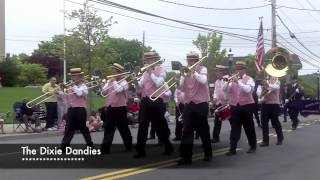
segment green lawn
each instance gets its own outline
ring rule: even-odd
[[[0,113],[8,112],[12,112],[14,102],[21,101],[24,97],[28,97],[28,99],[32,99],[42,94],[40,88],[27,88],[17,87],[9,88],[3,87],[5,88],[0,88]],[[105,102],[103,98],[98,96],[94,94],[93,97],[93,109],[96,109],[103,106]],[[12,118],[10,116],[6,121],[5,123],[10,123],[12,122]]]

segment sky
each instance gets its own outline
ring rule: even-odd
[[[106,19],[113,16],[118,23],[112,26],[109,33],[110,37],[120,37],[128,39],[137,39],[141,41],[143,32],[145,32],[145,39],[146,45],[150,46],[159,52],[162,58],[166,59],[165,66],[169,67],[171,61],[181,61],[184,65],[186,53],[193,51],[197,51],[197,49],[192,43],[199,33],[207,34],[201,30],[172,22],[130,12],[90,2],[94,8],[100,9],[98,13],[100,16]],[[64,0],[30,0],[26,1],[18,0],[6,0],[6,52],[12,54],[25,53],[30,54],[40,41],[50,40],[53,35],[58,34],[63,34],[63,4]],[[171,18],[193,22],[218,26],[248,28],[252,30],[218,29],[224,31],[257,37],[259,25],[259,17],[263,17],[264,33],[265,42],[268,43],[271,38],[271,6],[256,9],[252,9],[233,11],[226,10],[222,11],[192,8],[167,3],[157,0],[110,0],[114,2],[156,14]],[[289,28],[299,39],[314,55],[310,54],[307,50],[303,48],[293,39],[291,39],[287,31],[277,18],[277,33],[281,35],[281,39],[278,35],[278,41],[284,44],[301,57],[315,64],[313,66],[303,62],[303,69],[299,74],[306,74],[316,72],[320,65],[320,47],[320,11],[305,11],[289,9],[282,7],[278,7],[277,13]],[[220,8],[238,8],[258,6],[269,4],[271,2],[264,0],[201,0],[197,1],[189,0],[168,0],[170,1],[198,6]],[[245,56],[249,54],[254,54],[256,49],[256,42],[252,42],[223,35],[222,48],[231,49],[234,56]],[[282,0],[276,5],[311,9],[313,8],[320,9],[320,0]],[[82,7],[78,3],[83,3],[83,0],[65,0],[65,8],[68,12]],[[122,16],[121,15],[133,17],[177,27],[190,29],[189,30],[174,28],[142,21]],[[75,24],[66,19],[66,28],[70,28]],[[271,46],[265,43],[265,49],[268,50]],[[285,43],[286,39],[290,44]]]

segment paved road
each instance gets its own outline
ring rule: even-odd
[[[158,154],[162,148],[156,147],[150,147],[148,150],[148,158],[141,160],[140,164],[130,169],[28,169],[0,169],[0,179],[7,180],[22,179],[44,179],[48,180],[55,179],[79,179],[83,178],[90,179],[117,179],[121,178],[130,179],[198,179],[249,180],[262,179],[275,180],[279,179],[302,180],[318,180],[320,176],[319,165],[320,167],[320,145],[319,140],[320,125],[319,116],[309,116],[308,118],[304,118],[299,129],[295,131],[290,131],[290,123],[284,123],[283,126],[285,130],[285,140],[283,146],[275,146],[276,140],[275,138],[271,138],[270,146],[266,148],[258,148],[257,154],[245,154],[248,147],[244,135],[241,139],[237,155],[232,157],[226,157],[224,154],[228,145],[228,141],[230,128],[227,122],[223,124],[221,139],[222,142],[214,146],[214,157],[212,162],[207,163],[201,161],[201,156],[199,152],[195,152],[194,162],[191,166],[185,167],[177,167],[173,161],[178,157],[177,149],[174,155],[167,157]],[[3,143],[60,143],[61,137],[49,137],[3,141]],[[138,161],[131,158],[133,153],[114,152],[103,159],[101,163],[108,163],[118,160],[115,158],[120,156],[126,158],[129,163]],[[101,142],[102,138],[102,132],[93,134],[94,142]],[[83,142],[82,135],[76,135],[74,139],[75,143]],[[121,143],[118,132],[115,137],[115,143]],[[261,137],[261,131],[258,127],[256,130],[259,140]],[[132,129],[133,136],[136,137],[137,129]],[[273,129],[269,136],[274,137]],[[144,168],[138,168],[144,163]],[[173,124],[169,128],[174,129]],[[155,140],[149,143],[156,143]]]

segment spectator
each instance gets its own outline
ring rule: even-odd
[[[22,120],[26,127],[25,132],[31,133],[31,132],[35,131],[39,132],[41,128],[39,119],[35,114],[35,108],[29,108],[26,106],[27,100],[27,98],[24,98],[22,102],[21,110],[21,114]],[[34,130],[31,126],[29,122],[34,123],[36,128]]]
[[[45,103],[47,111],[47,118],[46,126],[45,128],[50,131],[51,130],[55,130],[54,126],[56,122],[57,118],[57,98],[56,96],[60,90],[60,88],[56,83],[56,79],[55,77],[51,77],[49,82],[45,84],[42,88],[42,92],[44,93],[48,93],[48,96],[55,95],[47,99]]]
[[[129,108],[128,115],[128,119],[134,129],[137,125],[138,121],[139,105],[139,100],[138,98],[134,98],[134,101],[130,104],[128,110]]]
[[[103,123],[102,119],[101,121],[101,116],[100,112],[96,111],[98,112],[92,112],[87,122],[87,127],[88,127],[90,132],[93,132],[100,131],[102,127]]]
[[[62,121],[65,120],[67,119],[65,118],[64,118],[67,113],[68,106],[67,108],[67,102],[66,97],[64,91],[63,93],[64,86],[62,83],[61,85],[57,95],[57,107],[58,119],[57,123],[58,129],[64,129],[65,124],[66,123]]]

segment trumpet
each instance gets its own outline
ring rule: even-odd
[[[232,81],[237,80],[235,79],[240,79],[240,77],[239,73],[240,72],[236,73],[225,79],[225,81],[229,82]]]
[[[176,77],[172,77],[156,90],[150,95],[150,100],[155,101],[158,99],[172,87],[175,85],[176,85],[177,81],[176,83]],[[171,85],[168,85],[169,84]]]
[[[190,66],[184,67],[183,66],[181,74],[184,76],[186,76],[190,75],[191,70],[192,71],[200,64],[208,57],[208,53],[207,55],[203,57],[197,62]]]

